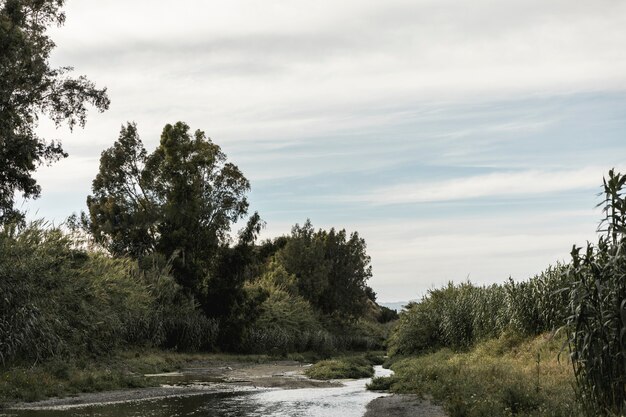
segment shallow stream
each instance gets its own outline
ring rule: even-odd
[[[343,386],[323,388],[247,390],[223,392],[210,392],[186,396],[178,396],[156,399],[124,402],[115,404],[100,404],[87,406],[40,410],[21,410],[0,412],[1,417],[158,417],[263,417],[267,416],[280,417],[359,417],[363,416],[370,401],[385,394],[367,391],[365,386],[371,379],[343,380]],[[393,372],[376,365],[375,376],[388,376]]]

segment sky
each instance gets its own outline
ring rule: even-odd
[[[264,239],[288,233],[293,225],[310,218],[315,227],[355,230],[366,240],[374,274],[369,284],[384,302],[418,299],[430,288],[468,279],[478,284],[527,279],[557,261],[566,261],[572,246],[595,240],[600,211],[595,208],[603,177],[611,167],[626,171],[626,2],[615,0],[471,0],[224,1],[67,0],[65,26],[49,31],[57,46],[51,58],[53,66],[71,66],[108,90],[112,105],[106,113],[91,112],[85,129],[58,129],[42,118],[39,129],[44,137],[61,139],[71,157],[36,172],[44,193],[40,199],[23,203],[30,216],[59,223],[70,214],[86,209],[85,200],[97,171],[100,153],[117,139],[121,125],[134,120],[149,152],[157,146],[163,125],[181,120],[207,133],[251,181],[250,205],[267,223]]]

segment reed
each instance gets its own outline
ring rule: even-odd
[[[568,269],[568,274],[573,283],[570,294],[570,315],[568,319],[569,348],[577,384],[577,394],[588,415],[619,416],[626,414],[626,266],[625,239],[626,201],[624,197],[624,188],[626,177],[611,170],[603,185],[604,200],[600,203],[605,216],[598,229],[602,233],[597,245],[587,244],[585,251],[581,254],[581,248],[574,247],[571,253],[572,262]]]

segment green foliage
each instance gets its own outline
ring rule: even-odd
[[[626,177],[611,170],[603,183],[604,198],[601,204],[605,217],[600,224],[599,232],[604,232],[596,245],[588,243],[584,252],[575,246],[571,252],[572,262],[568,265],[558,265],[525,282],[509,281],[505,284],[488,287],[476,287],[468,283],[431,291],[421,301],[410,306],[402,313],[389,342],[391,355],[423,353],[442,347],[464,350],[483,340],[489,340],[513,332],[519,335],[530,336],[560,328],[568,332],[568,341],[577,389],[576,393],[586,415],[620,416],[626,414],[626,282],[624,278],[626,274],[626,199],[624,195]],[[511,412],[532,414],[533,403],[527,401],[522,394],[526,388],[511,386],[498,394]],[[461,402],[450,409],[452,414],[472,415]]]
[[[0,223],[6,223],[22,219],[23,215],[14,207],[14,193],[20,193],[26,198],[36,198],[42,192],[32,174],[39,165],[52,162],[67,156],[59,143],[39,137],[36,133],[38,117],[43,114],[53,120],[57,126],[65,121],[71,129],[77,124],[84,126],[86,119],[86,104],[91,104],[101,111],[106,110],[110,104],[105,89],[100,90],[84,76],[70,78],[71,67],[51,68],[49,62],[50,55],[55,45],[46,32],[50,25],[63,25],[66,17],[61,10],[65,0],[0,0]]]
[[[328,285],[328,276],[330,269],[329,263],[325,261],[325,257],[323,241],[317,237],[311,222],[307,220],[301,228],[298,224],[294,226],[285,246],[276,254],[277,261],[283,266],[288,273],[293,274],[297,277],[298,291],[310,302],[315,306],[318,306],[323,293]]]
[[[396,310],[383,306],[381,306],[381,311],[377,319],[380,323],[386,323],[398,320],[399,316]]]
[[[245,290],[249,299],[256,299],[260,301],[255,310],[257,315],[252,322],[247,325],[240,348],[246,352],[270,352],[283,354],[288,352],[309,350],[311,336],[322,330],[319,322],[309,303],[298,295],[298,291],[294,275],[289,275],[281,265],[275,262],[271,262],[264,273],[255,281],[247,284]]]
[[[13,363],[21,361],[37,361],[49,358],[88,355],[105,355],[117,347],[132,345],[160,346],[188,350],[214,347],[218,331],[217,321],[206,318],[198,309],[195,302],[183,294],[180,287],[169,274],[167,267],[141,271],[133,261],[124,258],[114,259],[98,253],[89,253],[73,248],[71,239],[57,228],[44,228],[39,222],[20,228],[6,226],[0,230],[0,299],[0,362]]]
[[[248,203],[245,195],[249,189],[250,184],[236,166],[226,160],[226,155],[200,129],[192,134],[186,124],[179,122],[174,125],[166,125],[161,136],[160,146],[149,155],[140,140],[135,124],[129,124],[122,128],[118,141],[102,154],[99,172],[93,183],[93,195],[88,197],[89,219],[85,219],[91,234],[113,254],[140,257],[155,252],[173,261],[173,275],[183,287],[200,297],[204,285],[204,281],[222,246],[227,243],[230,225],[247,213]]]
[[[67,352],[75,349],[102,352],[108,348],[108,343],[116,343],[107,336],[118,331],[117,318],[102,314],[102,306],[108,301],[100,299],[99,284],[88,281],[85,266],[89,261],[86,254],[71,249],[69,239],[56,229],[44,230],[36,223],[18,231],[15,227],[7,227],[0,231],[0,293],[4,294],[0,299],[0,358],[4,362],[17,358],[36,360]],[[102,344],[90,342],[86,335],[100,331],[105,333]]]
[[[364,314],[368,301],[366,281],[371,277],[370,257],[366,254],[366,243],[356,232],[348,236],[345,230],[315,230],[308,219],[303,226],[295,225],[284,247],[276,253],[276,259],[288,273],[296,276],[299,293],[316,309],[325,314],[334,315],[346,320],[358,318]]]
[[[304,373],[310,378],[323,380],[336,379],[350,379],[367,378],[374,375],[374,370],[369,360],[363,356],[349,356],[340,358],[321,361],[316,363],[307,369]]]
[[[139,137],[136,125],[130,123],[122,127],[119,138],[112,147],[102,152],[100,160],[100,170],[92,185],[94,195],[87,198],[90,219],[84,218],[95,241],[103,245],[111,254],[119,256],[130,255],[136,257],[148,254],[156,248],[157,222],[159,218],[157,197],[154,192],[153,175],[146,172],[144,168],[148,157],[147,153]]]
[[[480,343],[468,352],[456,353],[446,348],[432,353],[414,357],[397,359],[391,366],[395,373],[392,377],[374,379],[368,388],[386,390],[396,393],[410,393],[433,396],[434,401],[443,405],[448,415],[452,417],[523,416],[580,416],[582,411],[572,399],[574,392],[572,385],[573,377],[569,364],[557,359],[563,340],[540,337],[524,341],[508,333],[499,338]]]
[[[412,303],[400,314],[400,318],[389,339],[390,355],[427,352],[443,347],[448,347],[458,350],[468,349],[477,342],[499,337],[502,333],[513,331],[523,335],[531,336],[556,329],[564,324],[568,315],[569,296],[567,290],[571,282],[566,266],[559,264],[526,281],[518,283],[510,280],[506,284],[477,287],[468,282],[457,285],[451,283],[443,288],[430,290],[426,296],[418,303]]]
[[[624,196],[624,188],[626,177],[611,170],[607,179],[604,180],[604,200],[601,204],[606,216],[601,224],[600,231],[604,232],[596,246],[588,243],[585,253],[580,254],[580,248],[574,247],[571,253],[572,261],[568,274],[573,283],[571,292],[570,309],[570,316],[568,320],[569,346],[578,388],[578,396],[589,415],[618,416],[626,414],[626,291],[626,261],[625,248],[626,200]]]
[[[82,364],[76,361],[54,360],[41,365],[25,367],[18,366],[11,369],[0,371],[0,408],[4,402],[22,401],[29,402],[44,399],[50,397],[59,397],[69,395],[75,395],[79,393],[128,388],[138,388],[156,385],[156,381],[151,381],[139,375],[129,373],[126,369],[106,363],[100,364],[96,363]]]
[[[386,391],[390,390],[391,386],[396,382],[395,378],[392,376],[382,376],[380,377],[376,377],[371,380],[371,382],[366,385],[366,389],[373,391]]]

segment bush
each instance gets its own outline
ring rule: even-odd
[[[354,379],[370,377],[374,375],[374,371],[370,362],[364,356],[357,356],[355,357],[347,357],[336,359],[326,360],[318,362],[306,370],[305,373],[308,377],[315,379],[327,380],[332,379]]]
[[[393,376],[388,376],[386,377],[376,377],[371,380],[371,382],[366,385],[366,389],[374,391],[388,391],[391,387],[395,380]]]

